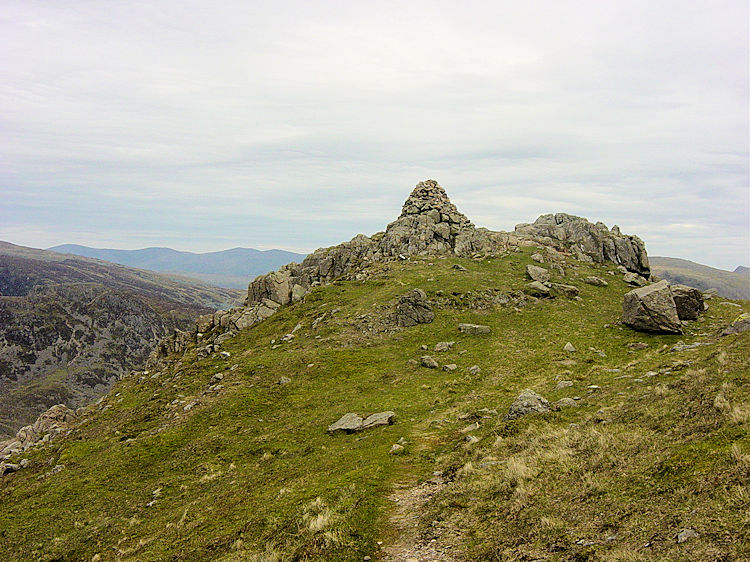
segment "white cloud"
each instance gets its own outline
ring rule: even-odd
[[[89,242],[98,237],[118,246],[168,244],[187,249],[217,249],[231,245],[313,248],[381,229],[396,216],[411,187],[420,179],[436,178],[477,225],[509,229],[544,212],[571,211],[640,235],[650,245],[698,261],[730,267],[748,259],[748,8],[746,3],[622,2],[382,2],[377,5],[347,2],[217,2],[75,2],[62,4],[9,0],[0,15],[2,81],[0,89],[0,235],[14,241]],[[671,229],[662,244],[662,225],[696,225]],[[696,244],[694,232],[710,243]]]

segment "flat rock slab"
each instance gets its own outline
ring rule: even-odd
[[[328,427],[328,433],[334,433],[338,431],[349,433],[355,432],[362,429],[364,419],[355,413],[347,413],[341,417],[338,421]]]
[[[386,411],[373,414],[364,419],[363,424],[362,422],[361,430],[367,429],[378,426],[385,425],[392,425],[396,415],[394,411]]]
[[[458,330],[462,333],[470,335],[490,334],[490,327],[485,325],[479,325],[466,323],[462,323],[458,325]]]
[[[396,415],[393,411],[385,411],[372,414],[364,419],[356,413],[348,413],[343,416],[336,422],[328,427],[328,433],[332,434],[338,432],[353,433],[383,425],[392,425]]]

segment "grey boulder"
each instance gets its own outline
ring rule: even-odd
[[[638,331],[647,332],[679,334],[683,333],[675,302],[669,284],[664,280],[657,283],[630,291],[624,295],[622,319],[623,323]]]
[[[677,310],[678,316],[680,320],[697,320],[700,314],[704,309],[704,303],[703,294],[697,289],[683,285],[672,285],[671,289]]]

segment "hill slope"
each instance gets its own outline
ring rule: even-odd
[[[236,248],[219,252],[197,253],[178,251],[168,248],[149,248],[134,250],[100,249],[71,244],[67,244],[50,248],[51,251],[99,259],[132,267],[192,277],[214,285],[241,289],[245,289],[252,278],[276,269],[288,263],[302,260],[306,255],[280,250],[267,250],[263,251],[250,248]]]
[[[164,276],[95,260],[67,256],[0,242],[0,389],[0,434],[14,434],[19,427],[34,420],[37,415],[56,403],[78,406],[104,393],[122,373],[143,364],[157,341],[176,329],[191,325],[197,315],[237,303],[238,292],[185,282]]]
[[[720,296],[733,299],[750,299],[750,272],[747,268],[739,267],[733,272],[714,268],[683,259],[675,258],[651,256],[650,261],[654,274],[673,283],[691,286],[704,291],[715,288]]]
[[[258,280],[251,288],[245,313],[216,315],[213,326],[205,318],[147,371],[124,378],[102,402],[81,412],[67,432],[10,460],[27,459],[27,467],[0,478],[0,548],[7,559],[74,560],[88,559],[277,560],[461,560],[524,559],[589,560],[742,559],[750,555],[747,526],[750,443],[748,424],[750,332],[719,338],[718,332],[749,306],[712,299],[706,312],[680,336],[641,334],[619,325],[622,297],[630,288],[614,263],[564,251],[530,238],[496,238],[509,244],[495,252],[459,257],[453,251],[416,255],[429,237],[422,228],[401,240],[411,253],[352,262],[354,250],[370,244],[362,239],[312,255],[298,271],[285,270]],[[362,414],[395,411],[396,422],[355,433],[328,434],[325,429],[347,412]],[[560,404],[557,410],[508,420],[503,414],[526,387]],[[400,319],[405,295],[419,286],[434,314],[432,321],[406,327]],[[257,290],[289,297],[274,313],[244,329],[236,324],[251,311]],[[529,296],[527,266],[540,265],[540,256],[558,295],[553,299]],[[352,264],[327,282],[312,284],[301,298],[287,280],[303,281],[315,261],[322,272],[341,265],[342,255]],[[464,322],[486,325],[490,333],[470,335],[456,328]],[[403,223],[374,238],[381,249]],[[422,367],[423,355],[431,355],[443,369]],[[594,275],[608,282],[596,287],[583,280]],[[562,349],[570,341],[577,351]]]

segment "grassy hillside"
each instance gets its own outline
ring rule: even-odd
[[[733,272],[714,268],[683,259],[654,256],[649,258],[652,271],[659,277],[676,284],[683,284],[697,288],[704,291],[714,288],[721,297],[750,300],[750,273],[747,268],[739,267]]]
[[[101,403],[91,407],[70,434],[25,454],[30,466],[0,479],[0,552],[6,560],[312,560],[415,559],[454,560],[737,560],[750,557],[750,437],[747,430],[750,417],[750,332],[718,339],[716,333],[750,305],[711,300],[709,310],[681,336],[644,335],[619,325],[621,296],[630,289],[606,267],[569,261],[565,276],[552,279],[579,286],[581,299],[539,300],[521,297],[532,247],[520,252],[493,259],[415,259],[371,265],[360,279],[315,288],[305,299],[224,343],[220,353],[201,358],[195,348],[155,372],[146,372],[120,380]],[[424,289],[436,308],[434,323],[398,329],[388,318],[400,296],[415,286]],[[577,397],[576,406],[506,422],[502,419],[512,401],[526,387],[552,400]],[[325,428],[347,412],[366,414],[393,409],[397,422],[360,433],[328,435]],[[489,335],[469,336],[457,332],[459,321],[490,325]],[[427,354],[457,370],[427,369],[411,362]],[[592,274],[607,278],[608,288],[583,284],[580,279]],[[699,535],[679,544],[675,536],[688,527]],[[431,351],[439,341],[456,341],[448,353]],[[706,344],[682,351],[670,351],[678,342]],[[290,342],[279,341],[299,326]],[[567,341],[576,351],[562,351]]]

